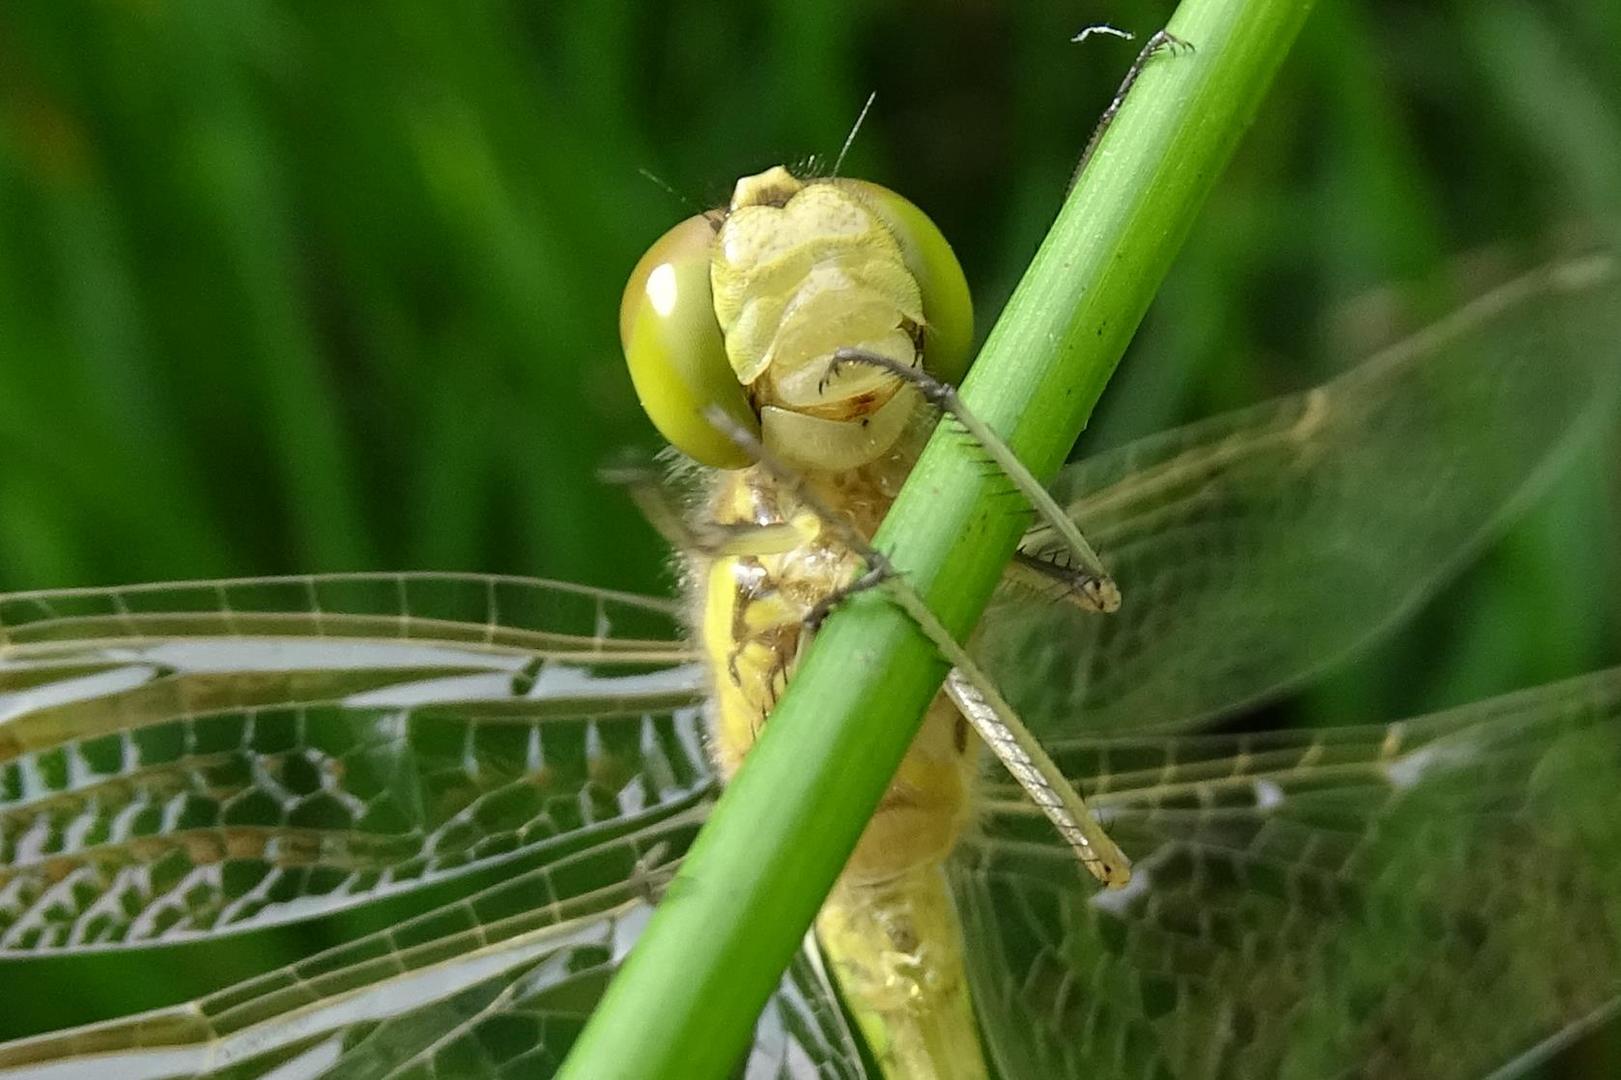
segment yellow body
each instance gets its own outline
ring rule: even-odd
[[[780,169],[741,181],[731,212],[719,231],[712,273],[715,303],[730,363],[760,410],[766,446],[803,469],[802,483],[818,502],[842,512],[867,537],[875,530],[913,464],[931,420],[914,392],[880,371],[860,366],[824,382],[830,352],[841,346],[859,346],[915,362],[924,330],[917,286],[886,228],[861,202],[833,183],[803,185]],[[868,1041],[889,1077],[983,1077],[985,1072],[964,976],[959,923],[945,882],[944,863],[971,814],[980,745],[957,710],[943,696],[936,701],[817,922],[820,941]],[[775,552],[702,559],[694,569],[694,618],[713,677],[710,723],[712,755],[728,778],[747,754],[791,674],[807,612],[859,573],[861,560],[831,538],[763,468],[716,472],[705,513],[722,525],[794,526],[798,542]]]
[[[984,1077],[963,968],[960,926],[945,882],[944,863],[971,814],[980,742],[943,694],[935,702],[816,923],[822,946],[864,1034],[889,1077]],[[723,557],[704,564],[695,577],[701,642],[714,678],[710,712],[711,752],[728,778],[750,749],[791,673],[805,616],[816,602],[851,579],[861,563],[829,538],[819,534],[780,554]],[[813,476],[809,482],[869,533],[887,509],[914,438],[888,458],[842,476]],[[775,524],[796,519],[791,496],[754,469],[718,475],[710,507],[717,522]]]

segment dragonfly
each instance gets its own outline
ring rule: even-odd
[[[986,1055],[1003,1077],[1509,1076],[1617,1009],[1621,984],[1621,668],[1397,723],[1255,734],[1225,733],[1211,725],[1308,682],[1411,615],[1571,460],[1615,413],[1621,368],[1621,275],[1609,254],[1564,259],[1513,281],[1321,387],[1157,435],[1066,467],[1050,494],[1102,554],[1125,599],[1113,614],[1008,588],[989,608],[970,650],[1133,864],[1123,888],[1101,889],[1020,786],[991,770],[975,774],[973,808],[943,870],[963,933],[962,964]],[[558,1066],[702,824],[726,770],[710,743],[715,666],[688,633],[688,605],[567,583],[471,574],[373,573],[25,592],[0,597],[0,956],[40,977],[55,964],[240,942],[255,931],[417,908],[315,954],[176,1003],[0,1044],[0,1076],[547,1076]],[[864,1077],[869,1066],[837,996],[824,949],[809,937],[760,1018],[742,1075]],[[1053,540],[1038,523],[1027,546],[1050,551]]]

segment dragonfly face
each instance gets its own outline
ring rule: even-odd
[[[703,421],[703,409],[713,407],[761,438],[769,451],[806,468],[843,470],[865,465],[890,450],[908,427],[919,404],[915,394],[878,369],[857,366],[829,377],[829,360],[840,347],[860,347],[909,365],[918,361],[940,378],[956,382],[966,369],[972,337],[971,303],[962,270],[938,229],[914,205],[877,184],[837,179],[802,181],[778,167],[740,180],[727,210],[685,220],[656,242],[630,276],[621,309],[621,337],[635,386],[649,416],[675,447],[705,465],[738,468],[749,462],[736,443]]]

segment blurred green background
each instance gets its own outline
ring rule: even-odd
[[[655,446],[618,357],[616,311],[623,279],[647,243],[696,207],[723,201],[735,176],[779,162],[829,161],[870,90],[878,99],[844,169],[905,191],[953,238],[988,327],[1057,208],[1078,151],[1136,48],[1108,38],[1070,44],[1082,25],[1102,20],[1145,33],[1164,23],[1169,4],[770,2],[754,4],[328,3],[257,0],[12,0],[0,10],[0,585],[7,589],[235,574],[375,568],[506,571],[667,593],[674,582],[656,535],[594,469],[622,446]],[[1128,357],[1082,450],[1316,381],[1448,300],[1458,255],[1512,266],[1557,236],[1591,234],[1621,208],[1621,6],[1610,0],[1437,0],[1431,3],[1322,1]],[[1377,720],[1588,670],[1621,658],[1621,486],[1613,445],[1585,459],[1412,629],[1289,707],[1295,720]]]

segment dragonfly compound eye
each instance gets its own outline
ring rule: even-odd
[[[926,325],[924,332],[924,367],[933,377],[954,385],[960,383],[972,360],[973,312],[969,289],[963,272],[952,249],[934,222],[915,204],[886,187],[868,181],[841,179],[832,181],[861,199],[884,223],[899,243],[906,266],[918,282]]]
[[[620,314],[621,342],[635,389],[646,414],[671,445],[703,464],[720,468],[738,468],[749,464],[749,456],[730,437],[705,421],[705,410],[717,406],[742,427],[759,436],[760,422],[729,362],[712,301],[710,266],[716,231],[708,216],[698,215],[681,222],[652,245],[633,270],[622,299]]]

